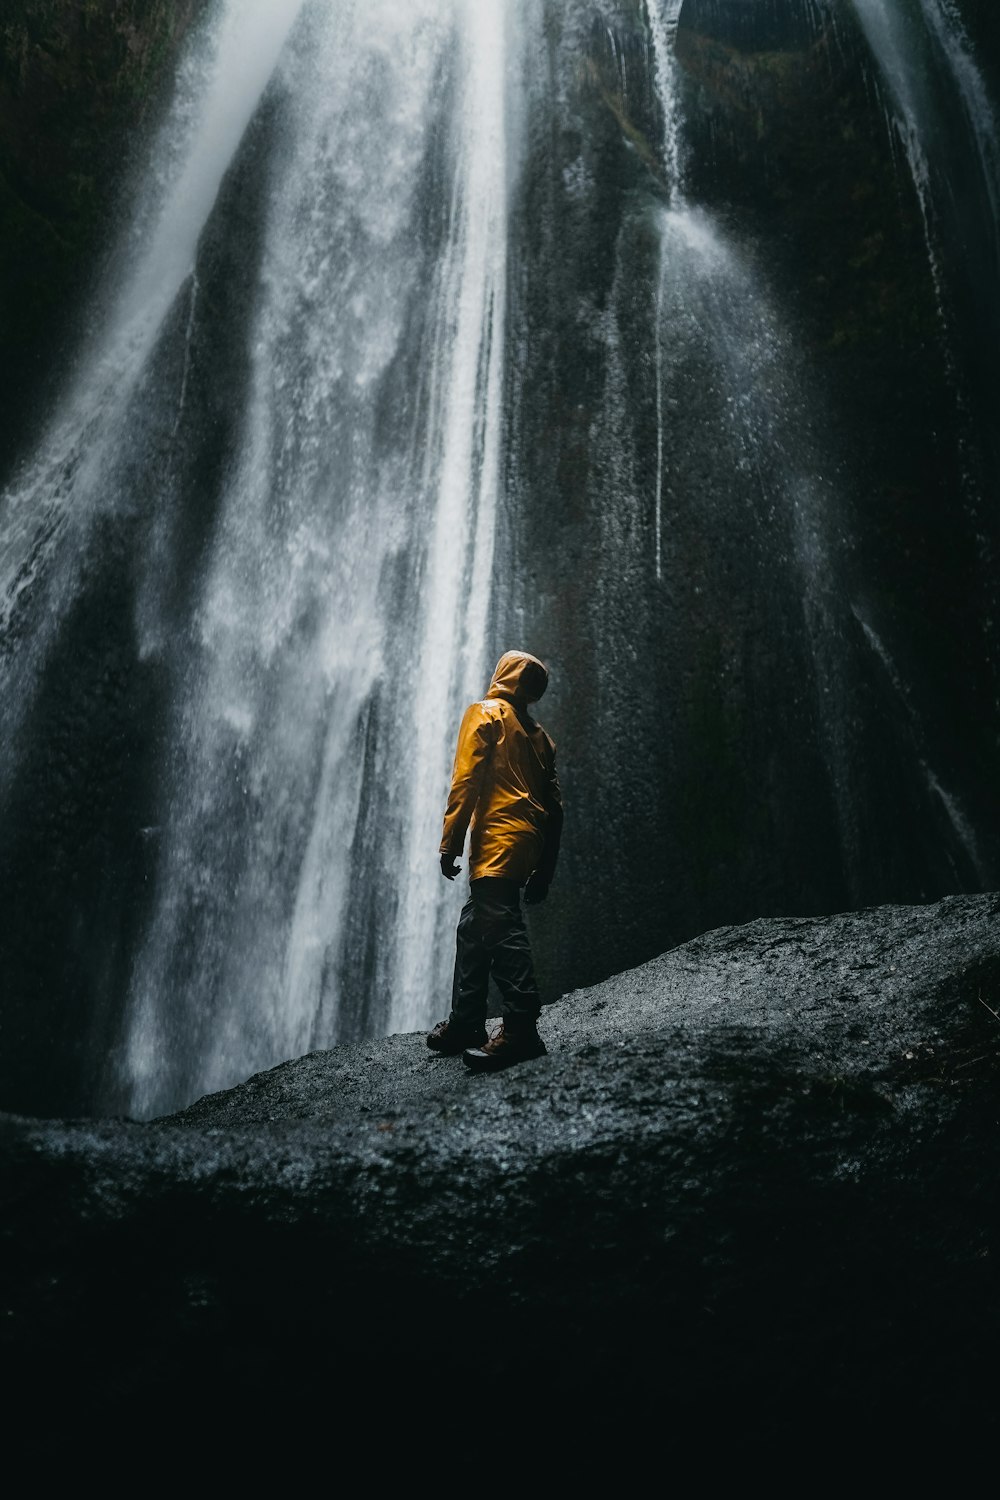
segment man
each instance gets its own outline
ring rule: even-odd
[[[441,874],[450,881],[456,877],[470,824],[470,895],[458,922],[452,1006],[449,1016],[427,1035],[427,1046],[439,1054],[458,1055],[473,1070],[491,1071],[546,1053],[536,1027],[541,1005],[520,897],[529,905],[544,901],[555,869],[563,822],[562,796],[556,773],[554,742],[527,711],[548,686],[548,671],[541,661],[524,651],[507,651],[499,660],[486,698],[469,706],[461,723],[440,849]],[[488,983],[491,973],[500,993],[502,1025],[490,1039],[486,1033]]]

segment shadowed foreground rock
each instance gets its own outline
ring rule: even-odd
[[[496,1076],[469,1076],[460,1060],[435,1058],[414,1033],[298,1058],[158,1122],[2,1119],[5,1367],[18,1371],[25,1401],[128,1422],[170,1408],[204,1419],[319,1416],[340,1435],[413,1421],[435,1439],[456,1399],[470,1403],[474,1438],[486,1410],[526,1413],[545,1438],[602,1448],[735,1437],[785,1441],[822,1430],[839,1446],[866,1432],[929,1443],[994,1430],[996,1406],[1000,895],[984,895],[814,919],[766,920],[708,933],[639,968],[558,1000],[541,1018],[550,1055]]]

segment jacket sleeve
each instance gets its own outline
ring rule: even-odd
[[[496,740],[497,725],[478,701],[466,710],[460,727],[454,764],[451,788],[447,804],[439,852],[458,857],[463,853],[467,833],[482,787],[485,770]]]
[[[555,748],[553,744],[551,752],[550,768],[545,790],[545,800],[547,816],[544,832],[544,845],[535,876],[540,883],[547,886],[551,882],[558,858],[564,819],[563,799],[555,762]]]

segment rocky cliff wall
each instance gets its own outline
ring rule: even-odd
[[[997,527],[985,499],[996,483],[989,411],[997,379],[982,367],[974,323],[990,328],[990,276],[975,317],[961,231],[928,247],[926,218],[876,69],[851,5],[688,0],[679,17],[676,78],[684,188],[701,260],[680,234],[662,251],[669,201],[647,28],[638,8],[618,7],[613,46],[600,25],[570,43],[568,23],[552,20],[550,96],[567,100],[553,129],[540,102],[514,228],[518,320],[526,329],[513,363],[510,561],[497,587],[530,639],[546,642],[556,668],[545,710],[563,750],[571,809],[563,879],[540,941],[547,975],[593,976],[737,915],[835,909],[885,898],[923,899],[988,883],[1000,857],[994,772],[996,686],[992,555]],[[979,849],[972,849],[933,786],[950,777]],[[653,505],[660,472],[662,577],[656,577]],[[603,919],[577,929],[570,913],[592,899]],[[943,312],[936,279],[959,290]]]
[[[130,185],[140,146],[171,88],[178,46],[205,8],[206,0],[8,0],[0,22],[0,340],[9,386],[0,423],[0,468],[7,465],[37,421],[37,406],[51,389],[54,372],[81,333],[87,292],[116,227],[121,198]]]

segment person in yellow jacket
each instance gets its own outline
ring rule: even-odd
[[[545,900],[556,867],[563,822],[563,799],[557,775],[555,742],[527,711],[548,686],[548,670],[537,657],[522,651],[508,651],[500,658],[485,698],[468,706],[461,722],[439,853],[442,873],[449,882],[457,876],[468,832],[470,895],[458,921],[451,1013],[426,1036],[427,1046],[439,1054],[458,1055],[473,1070],[493,1070],[546,1053],[537,1025],[541,1004],[521,901],[531,905]],[[485,1029],[490,974],[500,992],[502,1025],[489,1040]]]

